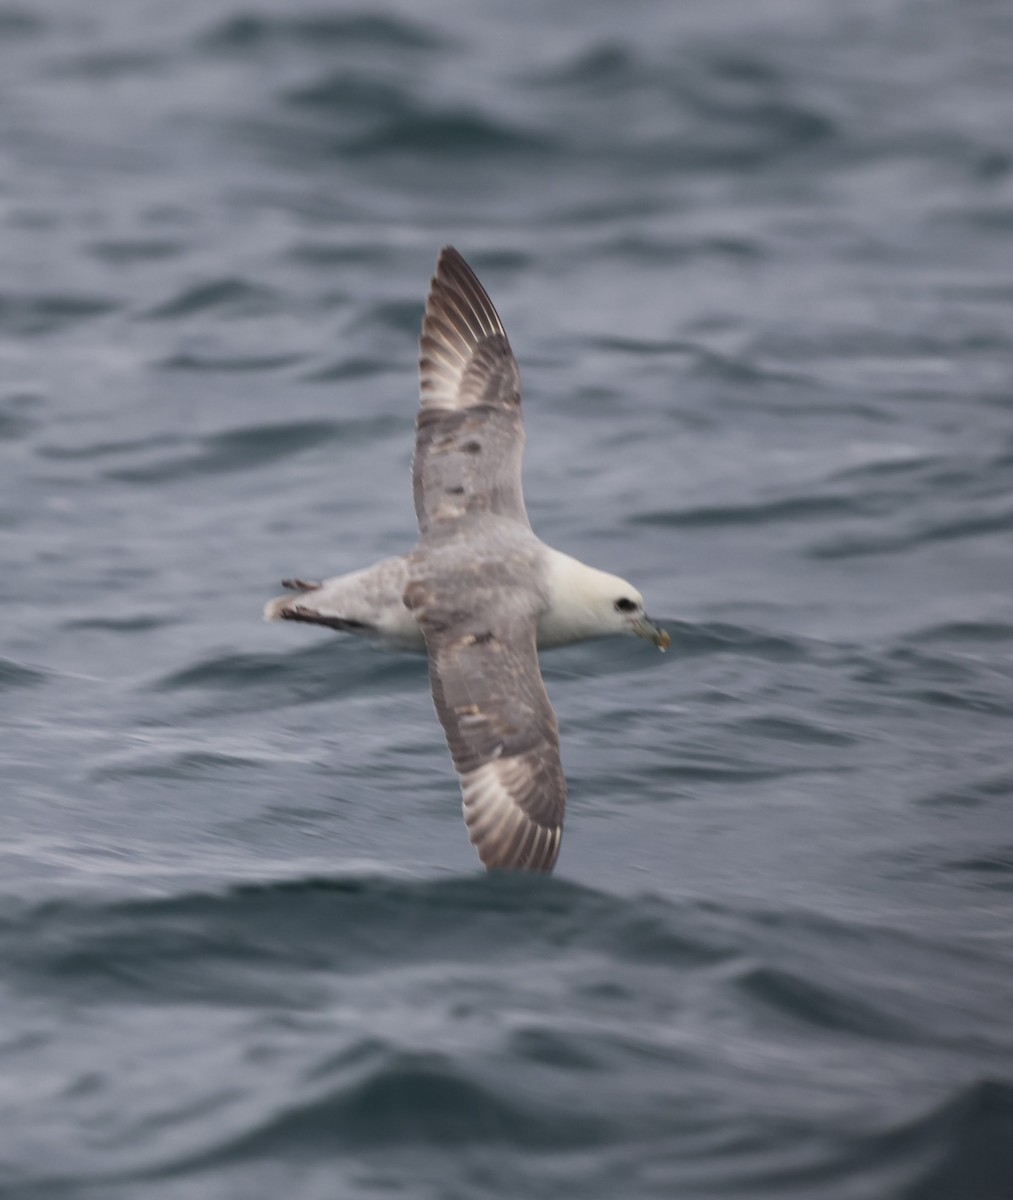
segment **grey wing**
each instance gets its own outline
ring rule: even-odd
[[[490,512],[528,523],[522,492],[521,467],[524,440],[519,370],[498,314],[476,275],[456,250],[448,246],[441,251],[425,308],[420,345],[420,398],[413,469],[413,487],[416,512],[422,537],[439,530],[446,531],[473,515]]]
[[[431,691],[461,785],[464,815],[470,840],[486,868],[551,872],[559,852],[566,799],[566,784],[560,761],[558,724],[542,681],[537,657],[535,616],[477,622],[474,617],[438,609],[417,595],[415,612],[427,642]]]

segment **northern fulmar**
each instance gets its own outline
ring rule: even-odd
[[[468,837],[486,868],[551,872],[559,853],[567,788],[560,761],[558,723],[542,680],[536,650],[606,635],[635,633],[665,651],[670,637],[645,615],[642,595],[631,584],[548,547],[532,531],[522,495],[521,464],[524,440],[519,369],[500,318],[479,280],[460,254],[449,245],[440,252],[425,307],[420,343],[420,396],[412,476],[420,540],[412,552],[317,584],[298,579],[283,581],[294,593],[268,603],[265,618],[313,623],[373,639],[387,648],[427,652],[432,696],[460,782]]]

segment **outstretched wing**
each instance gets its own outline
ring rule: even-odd
[[[420,341],[420,398],[413,469],[413,485],[416,513],[423,538],[445,532],[470,517],[489,512],[529,524],[523,500],[521,470],[524,437],[518,367],[499,316],[475,274],[456,250],[447,246],[440,253],[426,304]]]
[[[464,815],[470,838],[486,868],[551,871],[560,847],[567,786],[560,762],[558,724],[543,684],[536,651],[536,614],[509,613],[502,604],[482,617],[446,606],[423,583],[411,584],[405,593],[425,636],[428,651],[430,683],[435,704],[461,784]]]

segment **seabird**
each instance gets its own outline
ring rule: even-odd
[[[432,696],[460,782],[468,836],[487,869],[552,871],[559,853],[567,788],[560,761],[558,723],[539,672],[538,649],[611,634],[635,634],[666,650],[670,637],[645,615],[642,595],[631,584],[548,547],[532,531],[522,495],[521,464],[524,439],[518,367],[499,315],[475,274],[457,251],[448,245],[440,252],[425,307],[420,343],[420,397],[412,475],[420,539],[411,553],[318,583],[295,579],[283,583],[296,593],[270,601],[264,618],[314,623],[373,639],[384,647],[427,652]]]

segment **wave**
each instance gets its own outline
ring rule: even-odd
[[[276,289],[233,277],[206,280],[196,285],[184,287],[178,294],[149,311],[147,316],[152,319],[173,319],[188,316],[200,316],[215,309],[225,315],[247,316],[280,311],[286,307],[285,299]]]
[[[185,452],[152,458],[150,451],[181,444],[176,437],[117,444],[100,443],[90,447],[78,447],[73,452],[75,457],[102,457],[131,453],[148,458],[143,464],[108,466],[102,472],[105,478],[127,483],[154,486],[171,481],[254,469],[343,438],[348,426],[339,421],[306,420],[254,425],[206,435],[195,443],[190,439],[181,443],[188,448]]]
[[[620,961],[694,965],[716,962],[737,950],[729,938],[731,922],[716,910],[677,906],[651,896],[628,900],[555,878],[477,875],[443,880],[401,880],[382,876],[316,877],[233,886],[221,892],[201,892],[100,903],[71,899],[8,910],[0,922],[0,940],[21,970],[51,974],[67,987],[90,986],[102,978],[107,986],[163,999],[170,993],[218,995],[226,1003],[248,992],[239,970],[274,963],[271,986],[285,991],[284,963],[349,974],[393,965],[484,962],[505,966],[512,960],[579,950],[608,954]]]
[[[768,660],[774,662],[792,662],[812,658],[821,648],[819,643],[785,633],[778,633],[726,622],[703,622],[693,623],[669,620],[664,623],[671,635],[674,649],[680,658],[691,655],[730,654]]]
[[[36,294],[9,293],[0,295],[0,328],[10,335],[32,337],[55,333],[114,312],[121,307],[119,303],[110,297],[95,295],[64,293]]]
[[[101,1154],[83,1151],[76,1139],[61,1159],[76,1165],[71,1176],[31,1172],[38,1189],[135,1187],[147,1180],[218,1178],[280,1164],[340,1175],[347,1157],[403,1173],[409,1160],[467,1164],[475,1151],[500,1183],[508,1161],[568,1162],[578,1152],[590,1177],[581,1194],[602,1194],[593,1182],[634,1156],[666,1179],[665,1195],[740,1182],[763,1195],[837,1195],[837,1189],[948,1200],[959,1172],[990,1200],[1009,1156],[1013,1087],[998,1079],[939,1083],[928,1105],[922,1088],[880,1091],[898,1054],[930,1055],[959,1035],[943,997],[909,991],[913,963],[936,964],[939,943],[877,922],[818,915],[803,908],[771,910],[608,893],[551,878],[477,876],[427,880],[370,876],[301,878],[149,898],[4,904],[0,924],[6,988],[21,1003],[58,992],[64,1020],[83,1020],[112,1060],[91,1077],[71,1073],[59,1103],[102,1104],[110,1087],[136,1088],[138,1081],[111,1075],[121,1054],[140,1054],[157,1081],[172,1067],[137,1041],[168,1020],[182,1052],[204,1066],[196,1092],[155,1097],[144,1086],[103,1131]],[[770,1108],[770,1058],[792,1072],[796,1088],[818,1089],[827,1070],[836,1073],[840,1104],[807,1113]],[[963,970],[978,979],[999,968],[982,946],[974,955],[962,941]],[[876,1074],[878,1111],[869,1113],[865,1070]],[[881,965],[903,959],[897,986],[891,986]]]
[[[147,686],[153,692],[194,692],[208,711],[220,711],[222,697],[226,695],[230,712],[245,712],[316,702],[344,696],[389,695],[403,686],[414,686],[425,679],[425,658],[384,654],[365,644],[327,635],[295,649],[276,653],[240,653],[208,657],[153,680]]]
[[[216,24],[200,35],[199,43],[205,50],[247,52],[251,50],[296,44],[312,48],[331,46],[353,49],[367,47],[388,50],[425,51],[454,44],[453,40],[432,26],[387,14],[350,13],[344,14],[315,13],[286,16],[248,12],[235,14]]]
[[[6,658],[0,658],[0,691],[12,690],[22,688],[32,687],[44,682],[47,678],[49,673]]]

